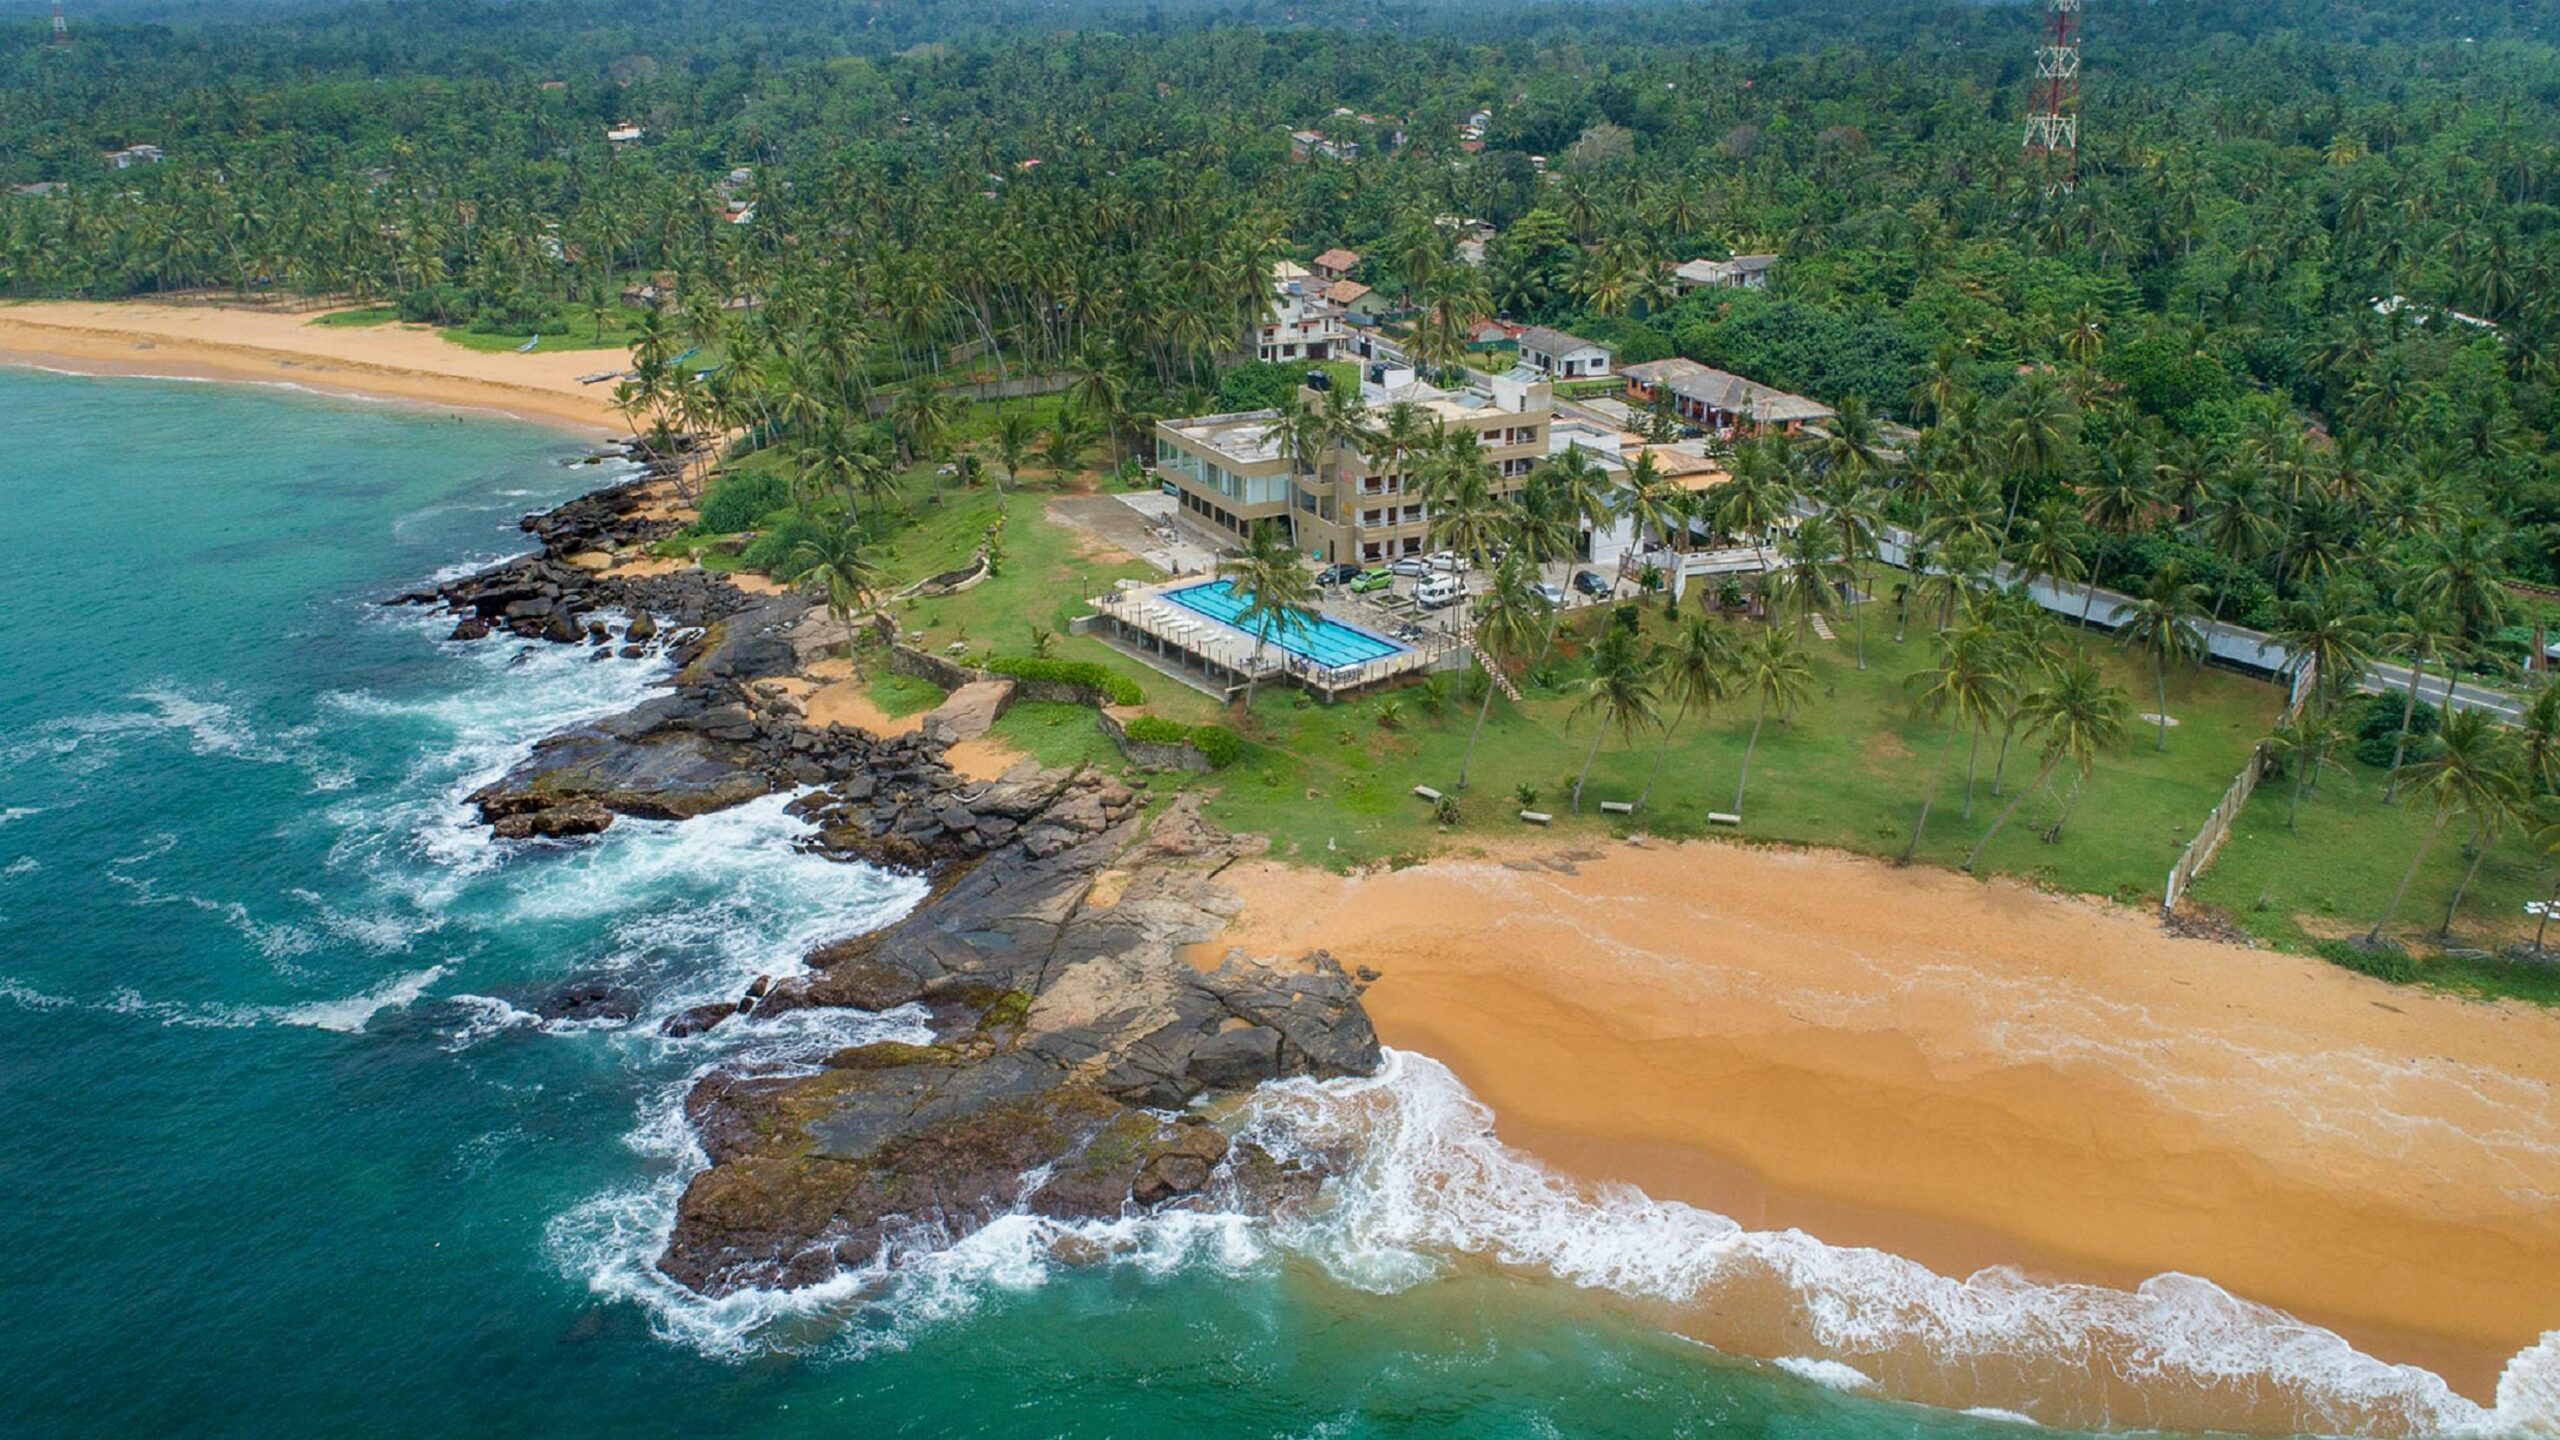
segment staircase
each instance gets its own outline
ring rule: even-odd
[[[1810,616],[1811,629],[1816,636],[1827,642],[1836,640],[1836,635],[1825,616],[1817,612]]]
[[[1494,684],[1508,700],[1516,704],[1522,701],[1522,694],[1504,671],[1477,642],[1474,632],[1470,630],[1463,635],[1462,640],[1468,650],[1484,668]]]

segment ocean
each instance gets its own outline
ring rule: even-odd
[[[376,600],[523,548],[515,518],[606,480],[569,439],[522,423],[255,387],[0,370],[0,491],[19,541],[0,577],[0,1058],[0,1434],[38,1436],[636,1435],[1093,1436],[2007,1436],[2026,1429],[2009,1404],[1963,1412],[1896,1401],[1890,1359],[1915,1347],[1998,1390],[2017,1352],[2086,1350],[2090,1325],[2146,1364],[2219,1373],[2312,1430],[2481,1433],[2514,1428],[2520,1408],[2491,1411],[2191,1281],[2111,1298],[1993,1275],[1964,1286],[1872,1252],[1836,1250],[1624,1192],[1579,1192],[1492,1141],[1484,1112],[1428,1057],[1399,1054],[1379,1081],[1274,1087],[1244,1118],[1276,1143],[1345,1144],[1363,1158],[1318,1218],[1286,1231],[1212,1214],[1127,1222],[1071,1234],[1016,1218],[892,1275],[848,1276],[804,1294],[693,1298],[649,1268],[696,1153],[678,1109],[689,1080],[719,1063],[789,1064],[848,1042],[916,1034],[912,1017],[812,1011],[665,1040],[655,1021],[790,967],[811,944],[895,919],[923,896],[917,879],[799,855],[781,796],[685,824],[625,821],[591,844],[519,851],[492,843],[460,802],[552,729],[632,704],[662,670],[573,648],[445,641],[450,623]],[[1768,1361],[1725,1357],[1678,1335],[1677,1315],[1747,1264],[1783,1278],[1805,1319],[1805,1351]],[[544,1024],[531,1012],[547,987],[602,976],[645,997],[635,1025]],[[2109,1428],[2190,1423],[2194,1409],[2146,1400],[2138,1375],[2105,1386]]]

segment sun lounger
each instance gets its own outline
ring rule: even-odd
[[[1523,822],[1541,826],[1550,825],[1553,817],[1550,813],[1524,809],[1519,812],[1519,817]]]
[[[1629,802],[1613,801],[1602,801],[1599,808],[1605,813],[1622,814],[1632,814],[1634,810],[1633,804]]]
[[[1418,785],[1413,788],[1412,793],[1417,797],[1435,804],[1444,798],[1443,793],[1431,787]]]
[[[1738,827],[1742,823],[1740,815],[1722,812],[1710,812],[1707,817],[1710,824],[1732,826]]]

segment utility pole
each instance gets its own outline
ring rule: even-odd
[[[2036,51],[2036,75],[2025,129],[2024,154],[2029,163],[2041,166],[2046,194],[2069,193],[2076,187],[2079,128],[2080,17],[2081,0],[2049,0],[2048,21]]]

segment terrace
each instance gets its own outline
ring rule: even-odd
[[[1254,632],[1235,623],[1239,604],[1221,581],[1192,576],[1152,585],[1129,582],[1091,602],[1097,613],[1077,622],[1076,628],[1164,674],[1225,702],[1248,685],[1274,678],[1291,680],[1328,703],[1408,675],[1428,673],[1461,650],[1462,638],[1448,628],[1399,617],[1383,606],[1354,598],[1327,596],[1319,601],[1320,618],[1291,627],[1275,625],[1258,650]]]

